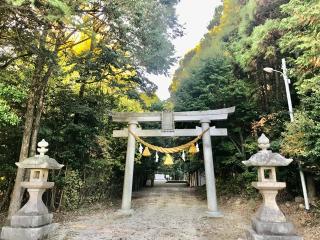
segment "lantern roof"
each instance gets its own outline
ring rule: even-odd
[[[49,150],[46,148],[49,144],[43,139],[42,141],[38,143],[38,147],[39,147],[37,150],[40,154],[26,159],[21,162],[17,162],[15,163],[19,168],[32,169],[60,169],[65,165],[60,164],[54,159],[44,154]]]
[[[274,153],[270,150],[267,149],[270,147],[270,142],[268,138],[263,134],[259,137],[258,141],[258,145],[261,149],[260,151],[250,157],[249,160],[242,162],[247,166],[286,166],[290,164],[293,160],[294,159],[288,159],[284,157],[278,153]]]

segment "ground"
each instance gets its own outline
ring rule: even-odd
[[[152,188],[148,188],[134,194],[133,201],[134,214],[130,217],[124,217],[111,210],[107,210],[80,217],[75,221],[67,222],[62,231],[68,231],[67,238],[71,240],[89,239],[93,240],[104,239],[114,239],[139,240],[146,239],[151,240],[155,239],[160,240],[175,240],[182,239],[186,240],[203,239],[212,239],[213,235],[217,239],[237,239],[242,236],[245,228],[249,223],[249,215],[245,217],[241,211],[235,211],[236,206],[229,206],[225,205],[222,209],[224,214],[224,218],[215,219],[206,217],[206,202],[196,196],[194,189],[186,187],[185,184],[173,183],[157,184]]]
[[[250,219],[257,207],[259,203],[253,200],[248,201],[234,198],[221,200],[220,205],[221,209],[224,214],[224,218],[209,218],[205,216],[206,206],[206,201],[198,197],[194,188],[187,188],[185,184],[173,183],[165,183],[163,184],[156,184],[154,188],[146,188],[142,191],[134,193],[132,203],[135,210],[134,214],[130,217],[126,217],[119,215],[114,207],[96,207],[86,212],[81,212],[77,218],[63,222],[59,232],[60,235],[65,235],[65,240],[84,240],[84,239],[97,240],[177,240],[181,239],[186,240],[203,240],[207,239],[226,240],[237,240],[242,238],[245,230],[250,224]],[[314,240],[319,239],[319,228],[307,226],[302,226],[301,219],[305,217],[302,210],[298,211],[291,211],[289,218],[296,224],[300,234],[303,235],[305,240]],[[293,206],[287,206],[283,205],[285,211],[290,212]]]
[[[198,195],[194,188],[188,188],[185,184],[169,183],[156,184],[154,188],[146,188],[141,191],[133,193],[133,199],[132,203],[135,210],[134,214],[129,217],[120,216],[117,212],[119,208],[119,203],[114,205],[100,204],[95,204],[88,207],[84,207],[76,211],[59,213],[55,214],[55,222],[60,222],[60,226],[59,230],[53,238],[55,240],[163,240],[203,240],[207,239],[222,240],[238,240],[242,238],[245,230],[250,224],[250,220],[260,203],[258,200],[248,200],[236,197],[229,198],[225,197],[221,197],[219,203],[220,208],[224,214],[224,218],[207,218],[205,214],[206,208],[206,201]],[[319,240],[320,232],[320,222],[319,215],[313,211],[313,213],[308,213],[299,207],[299,203],[288,202],[279,205],[286,215],[295,225],[299,234],[304,237],[304,240]],[[0,215],[0,228],[5,222],[6,212]]]

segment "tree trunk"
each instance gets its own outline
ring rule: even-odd
[[[9,199],[9,198],[12,188],[13,185],[11,181],[8,183],[8,189],[7,189],[1,202],[0,203],[0,210],[2,210],[6,204]]]
[[[56,186],[54,186],[51,190],[50,204],[50,208],[51,210],[55,210],[55,206],[56,190]],[[55,174],[54,170],[53,172],[52,170],[52,176],[54,179]]]
[[[29,156],[34,156],[36,153],[37,146],[37,142],[38,134],[40,126],[40,122],[42,114],[44,108],[44,104],[45,100],[44,101],[45,96],[45,92],[47,87],[47,84],[52,72],[52,66],[50,66],[43,77],[41,87],[39,91],[39,97],[37,102],[36,102],[35,117],[33,125],[33,130],[31,138],[30,152]]]
[[[261,83],[262,92],[263,102],[263,109],[265,112],[269,112],[269,104],[268,100],[267,85],[266,80],[263,74],[259,74],[261,79],[263,79]]]
[[[275,95],[277,101],[281,100],[280,99],[281,93],[280,77],[281,77],[279,73],[275,72],[275,93],[276,97]]]
[[[245,152],[244,143],[244,137],[243,139],[242,129],[239,130],[240,145],[241,150],[242,154],[243,161],[244,160],[246,160]]]
[[[21,148],[19,159],[19,163],[28,157],[30,148],[32,134],[36,139],[37,137],[38,129],[34,129],[35,126],[39,127],[40,120],[41,116],[41,109],[39,105],[39,99],[43,99],[44,90],[46,86],[52,70],[48,70],[45,75],[41,79],[41,74],[44,68],[44,59],[40,56],[38,56],[36,63],[37,68],[36,68],[33,79],[33,83],[29,94],[26,112],[25,117],[25,122]],[[8,218],[11,218],[12,215],[18,211],[20,207],[23,194],[24,191],[21,187],[21,182],[23,181],[25,174],[25,169],[18,168],[13,191],[11,197],[11,199],[8,214]],[[37,105],[40,109],[35,109]]]
[[[313,176],[309,174],[307,174],[307,186],[308,196],[311,202],[315,200],[316,196],[316,191],[315,182]]]
[[[34,91],[31,91],[29,95],[29,99],[28,101],[27,108],[25,116],[25,122],[21,148],[20,152],[19,161],[20,162],[27,158],[28,156],[29,151],[30,139],[31,136],[34,117],[35,100],[35,96]],[[12,218],[10,217],[19,210],[21,202],[22,194],[23,192],[20,184],[23,180],[24,179],[25,169],[18,168],[15,181],[14,188],[12,193],[11,198],[8,214],[8,218]]]
[[[41,116],[44,104],[44,98],[43,94],[42,94],[39,99],[39,101],[35,110],[35,117],[33,125],[30,148],[30,156],[32,156],[36,155],[37,142],[37,138],[40,125]]]
[[[79,99],[81,104],[82,102],[82,100],[84,96],[85,90],[85,88],[86,84],[84,83],[82,83],[80,87],[79,94]],[[76,112],[74,116],[74,124],[78,124],[80,120],[80,113],[78,112]]]

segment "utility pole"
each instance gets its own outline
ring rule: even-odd
[[[282,69],[283,77],[285,84],[286,93],[288,105],[289,113],[291,122],[295,121],[294,120],[292,104],[290,91],[289,88],[290,80],[287,75],[287,73],[286,62],[284,58],[282,60]],[[310,209],[307,192],[306,186],[304,173],[303,173],[301,165],[299,160],[299,171],[301,182],[303,193],[304,201],[305,205],[305,209],[308,210]]]
[[[284,80],[285,87],[288,106],[290,118],[291,123],[292,121],[293,123],[294,119],[291,96],[289,86],[290,82],[291,84],[289,77],[288,79],[287,73],[286,62],[284,58],[282,60],[282,72],[269,67],[264,68],[263,70],[268,73],[277,72],[281,74]],[[299,171],[302,188],[303,196],[304,197],[305,209],[308,210],[310,209],[305,180],[304,173],[303,173],[300,161],[298,163],[299,167]]]

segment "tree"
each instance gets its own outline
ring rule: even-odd
[[[183,81],[178,89],[173,95],[175,107],[178,111],[185,110],[204,110],[220,108],[233,105],[231,104],[237,102],[243,97],[244,92],[243,88],[245,87],[241,81],[234,78],[232,66],[228,60],[221,58],[217,58],[207,59],[198,69],[193,72],[191,76]]]
[[[319,142],[320,88],[319,84],[320,80],[319,73],[320,60],[319,56],[320,50],[320,45],[316,38],[320,32],[320,16],[319,18],[320,5],[319,1],[301,1],[291,0],[290,2],[281,6],[281,9],[286,16],[281,21],[281,28],[284,33],[278,42],[282,52],[287,54],[287,59],[291,66],[289,70],[294,82],[298,95],[300,101],[300,105],[298,111],[295,115],[295,122],[287,124],[286,130],[283,134],[282,148],[285,153],[302,161],[302,167],[311,174],[312,177],[319,176]]]
[[[318,174],[318,142],[317,137],[320,112],[319,101],[319,44],[316,39],[319,34],[319,1],[282,0],[270,1],[240,1],[229,0],[223,2],[223,9],[217,8],[209,27],[209,31],[195,48],[185,55],[175,73],[171,90],[175,107],[180,110],[193,109],[206,109],[214,107],[223,107],[223,103],[233,103],[236,107],[235,118],[230,117],[230,141],[217,142],[215,150],[219,171],[226,175],[230,172],[235,173],[234,180],[243,179],[243,174],[239,160],[249,154],[254,153],[256,149],[255,138],[262,132],[266,132],[273,142],[272,148],[276,151],[283,147],[288,155],[296,156],[281,139],[294,140],[293,146],[304,148],[310,159],[300,156],[310,171],[315,170],[312,174]],[[289,120],[286,97],[282,76],[278,73],[268,74],[263,71],[263,67],[272,67],[279,70],[282,58],[286,58],[288,65],[288,73],[294,86],[291,91],[294,109],[298,109],[304,114],[296,122],[286,124]],[[297,178],[290,178],[290,191],[297,192]],[[294,176],[297,172],[294,164],[284,176]],[[216,67],[210,67],[214,60],[221,58],[228,61],[221,61]],[[296,131],[304,133],[304,137],[299,138]],[[238,97],[239,101],[232,101]],[[222,169],[228,169],[225,173]]]
[[[215,109],[233,106],[236,106],[236,113],[229,120],[227,124],[228,130],[228,139],[220,140],[214,143],[214,149],[216,162],[216,166],[219,171],[219,175],[226,177],[235,173],[244,172],[241,161],[246,159],[247,152],[251,150],[246,148],[245,145],[250,143],[250,120],[257,118],[255,102],[249,102],[252,101],[251,85],[242,80],[235,78],[232,62],[228,58],[218,57],[209,59],[206,59],[198,69],[193,71],[192,75],[188,79],[184,79],[180,84],[176,92],[172,94],[175,110],[179,111],[194,110],[202,110]],[[219,127],[219,122],[214,124]]]
[[[146,79],[141,76],[144,69],[150,72],[161,73],[167,71],[174,60],[171,56],[173,48],[169,40],[174,34],[170,35],[168,29],[178,31],[179,27],[176,23],[172,13],[172,5],[155,1],[100,1],[94,2],[81,0],[77,1],[29,1],[4,1],[0,10],[3,17],[0,21],[1,37],[0,45],[6,50],[1,53],[0,61],[2,70],[16,64],[20,60],[31,66],[33,70],[28,87],[28,100],[25,115],[24,132],[19,160],[21,161],[30,155],[35,153],[37,139],[48,83],[54,74],[58,74],[64,71],[71,71],[67,67],[75,65],[80,68],[79,61],[83,67],[87,65],[85,75],[83,71],[78,81],[83,83],[83,78],[100,76],[93,81],[102,81],[107,76],[100,73],[108,72],[111,76],[117,74],[110,70],[112,64],[119,68],[126,66],[139,72],[133,80],[137,82],[137,86],[150,85]],[[18,170],[10,205],[9,215],[13,214],[19,207],[22,194],[20,184],[24,174],[23,170]],[[90,51],[84,51],[79,55],[71,58],[70,54],[75,47],[90,42]],[[109,68],[90,71],[95,67],[90,60],[96,58],[103,62]],[[116,66],[120,58],[124,59],[121,66]],[[163,49],[157,48],[160,43]],[[79,39],[80,34],[85,37]]]

